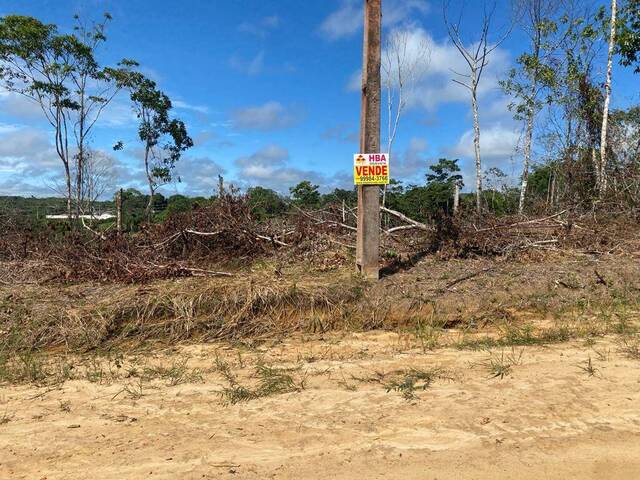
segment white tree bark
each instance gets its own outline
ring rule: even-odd
[[[605,88],[605,94],[601,134],[599,178],[599,193],[601,197],[605,194],[607,186],[606,161],[608,119],[610,103],[611,92],[612,72],[613,56],[616,38],[616,26],[617,4],[617,0],[611,0],[611,7],[610,34],[609,42]]]
[[[529,167],[531,154],[533,130],[534,116],[532,111],[528,113],[524,151],[523,168],[519,201],[519,214],[523,213],[528,182]]]
[[[454,190],[453,209],[454,214],[455,216],[458,212],[459,208],[459,204],[460,188],[459,182],[456,181],[454,184]]]
[[[490,54],[503,43],[510,33],[512,24],[496,42],[490,42],[489,33],[494,11],[485,11],[481,21],[479,40],[466,46],[460,31],[461,14],[456,24],[450,23],[447,16],[447,10],[450,2],[445,1],[443,5],[444,20],[450,39],[465,61],[469,69],[469,73],[452,71],[463,80],[451,79],[456,83],[468,89],[471,93],[474,135],[474,149],[476,168],[476,210],[479,215],[482,211],[482,173],[480,143],[480,132],[477,90],[485,67],[488,63]]]
[[[472,104],[474,127],[474,147],[476,171],[476,209],[478,214],[480,214],[482,209],[482,169],[481,162],[480,139],[480,131],[477,94],[477,78],[476,71],[472,69],[472,87],[471,91],[472,95]]]

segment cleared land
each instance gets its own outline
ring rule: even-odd
[[[587,347],[583,341],[544,347],[527,347],[492,351],[464,351],[448,348],[429,353],[407,347],[404,338],[392,333],[367,333],[305,341],[298,339],[247,350],[218,345],[201,345],[136,355],[118,368],[115,361],[101,367],[85,364],[87,378],[44,389],[30,386],[3,388],[0,477],[34,479],[135,478],[289,478],[568,479],[636,479],[640,463],[640,359],[631,359],[614,338],[603,338]],[[275,368],[289,379],[262,397],[231,404],[235,389],[261,390],[256,364]],[[492,363],[512,364],[502,379],[492,368]],[[227,364],[238,384],[231,385],[219,366]],[[131,368],[140,370],[140,374],[118,374]],[[588,373],[589,357],[594,374]]]
[[[0,287],[4,355],[0,372],[0,478],[48,479],[249,478],[602,479],[635,479],[640,468],[640,355],[639,322],[640,266],[635,255],[552,254],[518,261],[423,259],[409,270],[396,273],[374,286],[362,283],[343,268],[323,273],[288,270],[268,264],[229,279],[186,279],[137,285],[44,285],[26,282]]]

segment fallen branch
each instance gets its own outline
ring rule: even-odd
[[[235,274],[227,272],[206,270],[198,268],[186,267],[178,265],[174,266],[168,265],[160,265],[151,263],[150,265],[153,267],[163,269],[169,269],[174,268],[191,273],[195,276],[221,276],[230,277],[235,276]]]
[[[210,232],[201,232],[191,229],[185,229],[184,232],[187,233],[200,236],[214,236],[218,235],[223,232],[222,231]]]
[[[84,228],[86,229],[102,240],[106,240],[106,237],[102,234],[94,230],[86,224],[84,217],[79,217],[81,218],[81,222]]]
[[[465,275],[447,283],[444,287],[438,289],[438,292],[443,292],[450,289],[454,286],[465,281],[472,279],[482,274],[493,270],[495,267],[488,267],[481,270]]]
[[[541,218],[518,222],[512,224],[506,225],[497,225],[497,226],[480,229],[475,228],[477,233],[511,228],[518,226],[540,223],[549,220],[553,219],[567,212],[567,209],[557,213],[553,215]]]
[[[263,235],[255,234],[257,239],[261,239],[264,240],[269,241],[278,245],[284,246],[288,246],[290,245],[286,243],[281,241],[274,238]]]
[[[435,228],[414,220],[399,212],[390,209],[385,207],[381,207],[381,211],[383,211],[400,219],[405,222],[411,224],[415,228],[427,231],[434,231]]]

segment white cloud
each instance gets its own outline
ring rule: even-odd
[[[31,120],[38,119],[44,119],[44,115],[42,110],[38,103],[19,94],[5,91],[0,91],[0,107],[3,112],[15,118]]]
[[[351,0],[342,0],[340,7],[325,19],[320,26],[320,33],[330,40],[336,40],[353,35],[361,28],[363,23],[362,2]]]
[[[249,156],[237,158],[234,165],[238,168],[238,177],[242,186],[247,187],[258,185],[275,190],[283,194],[289,194],[289,188],[304,180],[308,180],[328,188],[332,181],[316,171],[311,171],[300,169],[289,164],[289,153],[287,149],[277,145],[268,145]]]
[[[96,125],[105,128],[118,128],[132,126],[137,123],[137,118],[127,97],[123,93],[114,99],[103,111]]]
[[[271,31],[275,30],[281,25],[282,21],[278,15],[271,15],[262,18],[254,22],[245,21],[238,26],[238,32],[245,33],[261,37],[265,37]]]
[[[393,178],[410,178],[414,177],[418,174],[426,172],[428,160],[427,161],[426,153],[428,146],[427,141],[421,138],[413,137],[410,141],[405,151],[403,156],[392,154],[391,165],[391,173]]]
[[[329,40],[337,40],[351,36],[360,31],[363,25],[363,9],[361,0],[341,0],[339,8],[324,19],[319,28],[320,33]],[[427,2],[423,0],[386,0],[383,5],[383,27],[392,27],[404,22],[417,14],[426,14],[429,10],[429,6]]]
[[[43,182],[34,183],[25,181],[18,176],[11,176],[4,178],[0,178],[0,195],[15,196],[34,196],[38,197],[53,196],[57,193]]]
[[[470,103],[470,93],[466,88],[454,82],[453,78],[459,78],[454,72],[464,73],[468,72],[468,66],[454,45],[448,40],[438,41],[422,28],[416,27],[410,27],[406,29],[394,30],[391,34],[401,32],[407,43],[407,60],[416,62],[415,78],[414,87],[405,92],[408,108],[418,107],[433,113],[440,105],[450,103]],[[478,86],[478,95],[481,100],[485,100],[492,96],[500,95],[500,91],[498,81],[503,78],[510,65],[510,57],[508,51],[498,46],[492,53],[481,80]],[[354,73],[348,82],[347,88],[352,91],[359,91],[361,87],[361,72]]]
[[[497,124],[485,128],[481,128],[481,148],[482,158],[487,160],[502,159],[506,157],[510,157],[515,152],[520,136],[518,129]],[[452,154],[456,156],[470,158],[475,156],[473,140],[474,136],[472,128],[463,133],[455,147],[452,150]]]
[[[482,168],[483,172],[493,167],[498,167],[510,175],[513,169],[506,167],[513,166],[519,162],[516,151],[520,140],[520,132],[517,127],[504,125],[499,123],[481,128],[480,141]],[[464,181],[467,186],[475,185],[475,156],[473,138],[473,130],[469,129],[463,133],[454,147],[446,152],[448,156],[461,159]]]
[[[218,187],[218,175],[225,173],[225,169],[209,157],[200,157],[184,156],[177,165],[176,174],[181,178],[181,182],[185,185],[189,194],[196,195],[210,196],[214,194]]]
[[[7,174],[16,174],[34,176],[49,176],[53,173],[56,173],[63,167],[45,131],[33,128],[12,127],[4,128],[4,133],[0,137],[0,172]]]
[[[248,60],[245,60],[234,55],[229,59],[229,63],[232,68],[240,72],[248,75],[253,76],[260,74],[264,69],[265,50],[262,50],[254,57]]]
[[[291,127],[299,123],[303,116],[301,111],[294,107],[285,107],[280,103],[273,100],[262,105],[237,109],[231,115],[233,126],[238,129],[269,131]]]
[[[209,111],[209,107],[204,105],[196,105],[180,100],[172,100],[172,104],[175,108],[192,111],[203,114],[207,114]]]

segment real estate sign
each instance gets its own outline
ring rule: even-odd
[[[354,185],[384,185],[389,184],[389,155],[385,153],[362,153],[358,154],[354,154]]]

